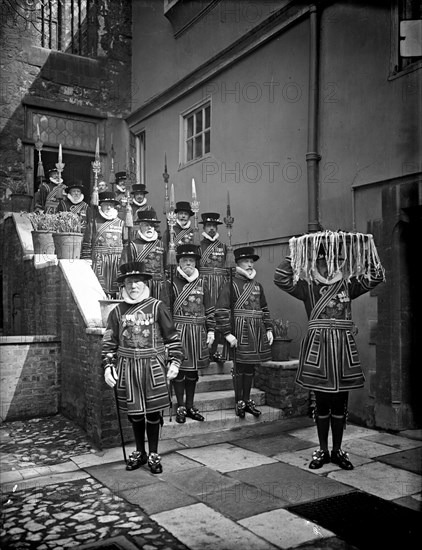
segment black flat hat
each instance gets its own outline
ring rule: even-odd
[[[116,199],[115,195],[113,192],[106,191],[99,193],[98,198],[99,205],[102,202],[112,202],[116,204],[119,203],[118,199]]]
[[[189,213],[190,216],[194,216],[194,212],[192,211],[190,203],[186,201],[179,201],[181,202],[176,202],[176,207],[174,211],[176,214],[180,211],[184,211]]]
[[[220,221],[220,215],[217,213],[213,212],[209,212],[207,213],[203,213],[201,214],[202,220],[198,223],[201,223],[205,225],[207,223],[213,223],[218,225],[224,223]]]
[[[133,223],[139,224],[143,222],[160,223],[160,220],[157,219],[156,212],[153,210],[138,210],[137,213],[137,219],[133,221],[135,222]]]
[[[180,258],[185,257],[193,257],[196,259],[200,259],[201,255],[199,248],[197,245],[186,243],[188,244],[182,244],[178,246],[177,245],[176,254],[176,258],[178,262]]]
[[[144,262],[131,262],[120,265],[119,272],[116,281],[121,284],[127,277],[137,275],[141,276],[147,280],[152,278],[152,274],[146,271]]]
[[[146,194],[150,193],[146,190],[146,186],[143,184],[134,184],[132,187],[131,194],[141,193]]]
[[[235,261],[237,262],[238,260],[247,258],[251,258],[255,261],[259,260],[259,255],[256,254],[254,248],[252,247],[243,247],[234,250]]]

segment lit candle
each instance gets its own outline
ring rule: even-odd
[[[170,193],[170,209],[173,210],[175,206],[175,199],[174,184],[171,184]]]
[[[37,137],[39,141],[40,139],[40,132],[39,125],[37,122]]]
[[[192,199],[195,200],[196,200],[196,192],[195,181],[193,177],[192,180]]]
[[[59,146],[58,161],[60,163],[62,163],[62,146],[60,142]]]
[[[230,201],[229,190],[227,193],[227,217],[230,217],[231,215],[230,205]]]

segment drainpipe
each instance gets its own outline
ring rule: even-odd
[[[318,139],[318,110],[319,88],[319,45],[318,22],[317,8],[315,4],[310,6],[310,42],[309,65],[309,84],[308,117],[308,137],[306,158],[307,166],[308,200],[308,232],[315,232],[321,229],[319,221],[318,202],[318,164],[322,157],[317,153]]]

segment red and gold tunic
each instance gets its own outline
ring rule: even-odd
[[[125,249],[122,255],[121,264],[133,261],[144,262],[147,272],[152,273],[153,277],[147,282],[150,289],[151,296],[155,298],[159,299],[161,295],[161,291],[164,280],[164,247],[161,239],[157,239],[153,241],[146,241],[138,234]]]
[[[167,383],[165,357],[179,365],[182,358],[182,350],[180,338],[171,318],[170,313],[162,302],[150,297],[137,304],[120,303],[110,313],[102,343],[102,354],[104,367],[111,362],[116,367],[118,376],[117,387],[117,393],[119,408],[131,415],[142,415],[162,410],[170,404],[169,395]]]
[[[373,272],[371,279],[352,277],[349,282],[342,278],[330,284],[316,281],[310,283],[301,279],[293,285],[293,273],[289,256],[276,269],[274,283],[279,287],[304,303],[309,320],[307,333],[301,343],[299,358],[299,366],[296,382],[307,389],[329,392],[345,391],[363,387],[365,379],[358,353],[354,335],[356,331],[351,315],[351,301],[374,288],[383,280],[383,274]]]
[[[63,184],[56,184],[50,181],[48,182],[43,182],[40,186],[38,192],[37,198],[37,202],[35,205],[35,209],[40,209],[49,214],[56,213],[58,210],[59,203],[63,196],[64,191],[65,187]]]
[[[94,216],[89,215],[82,245],[81,259],[92,259],[92,268],[96,274],[101,285],[105,293],[109,295],[115,295],[119,289],[116,280],[122,252],[123,250],[123,232],[124,224],[122,220],[117,217],[111,220],[105,219],[97,210]]]
[[[236,359],[239,363],[252,364],[257,364],[271,359],[271,350],[267,336],[267,331],[272,329],[270,314],[262,285],[254,279],[250,280],[237,271],[232,281],[233,289],[234,335],[238,341],[236,352]],[[215,307],[215,315],[216,329],[225,335],[232,333],[231,320],[230,283],[226,283],[222,288]]]
[[[227,270],[225,266],[226,252],[226,245],[218,240],[212,242],[204,238],[201,242],[201,257],[199,261],[199,272],[201,277],[207,281],[210,291],[211,300],[214,307],[218,298],[219,292],[223,284],[227,282]]]
[[[196,370],[208,366],[209,362],[209,353],[207,345],[207,333],[214,330],[214,319],[209,290],[207,283],[200,277],[191,282],[188,281],[177,274],[174,278],[173,283],[173,318],[176,327],[180,335],[184,352],[184,359],[181,368],[185,370]],[[165,298],[166,304],[170,305],[170,284],[169,282],[166,289]]]

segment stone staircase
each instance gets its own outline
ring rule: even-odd
[[[219,431],[265,422],[269,422],[281,419],[283,414],[282,410],[266,405],[265,392],[252,387],[251,396],[262,413],[257,419],[252,415],[247,413],[244,419],[240,419],[235,413],[235,403],[232,376],[231,377],[232,361],[227,361],[222,366],[217,363],[213,362],[206,368],[200,371],[200,377],[196,388],[195,399],[195,405],[204,417],[206,421],[200,422],[187,418],[185,424],[178,424],[175,420],[177,404],[173,394],[173,413],[171,421],[167,410],[164,418],[165,422],[161,432],[161,439],[167,439]]]

